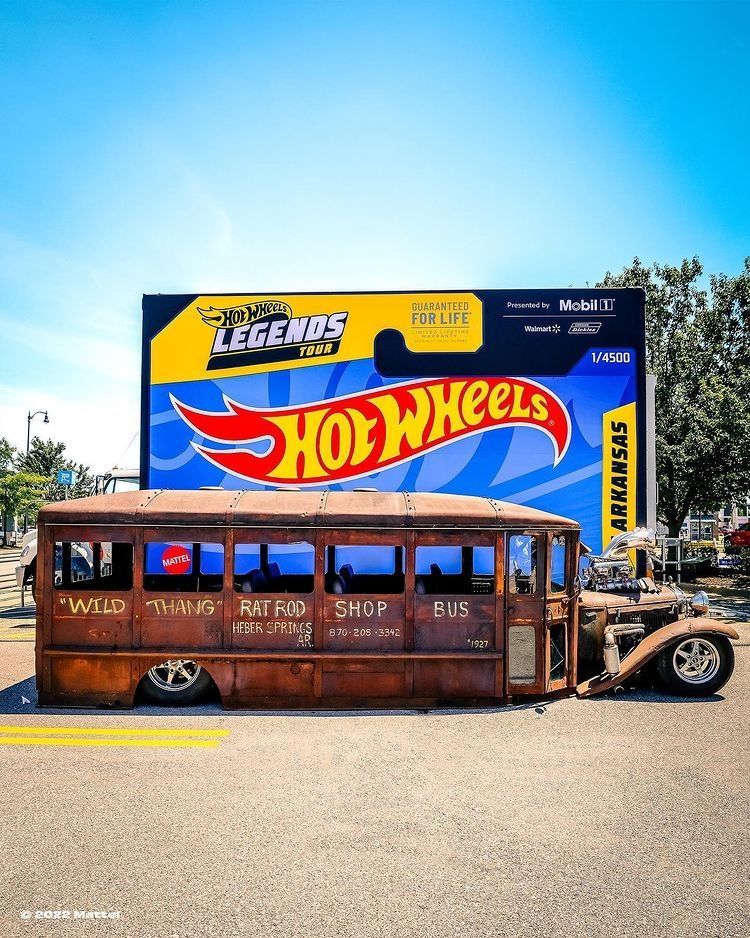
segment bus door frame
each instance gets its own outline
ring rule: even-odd
[[[507,696],[526,695],[540,695],[544,691],[546,679],[545,663],[546,659],[547,632],[545,618],[547,566],[547,531],[518,528],[506,531],[501,535],[504,553],[505,619],[505,687]],[[536,588],[533,594],[511,592],[509,588],[510,579],[514,575],[509,558],[510,539],[519,536],[536,539]],[[511,677],[510,657],[514,645],[510,631],[514,627],[532,628],[534,633],[534,680],[526,682],[512,682]]]
[[[547,533],[546,541],[547,549],[547,562],[545,600],[546,647],[544,664],[545,668],[545,692],[552,693],[575,685],[577,674],[577,607],[576,580],[578,560],[578,533],[571,530],[552,530]],[[552,550],[553,542],[555,537],[564,537],[566,546],[565,567],[566,582],[564,591],[551,593],[552,577]],[[551,658],[552,652],[551,629],[559,625],[565,625],[565,646],[566,662],[563,676],[555,680],[551,680]]]

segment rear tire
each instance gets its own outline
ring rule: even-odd
[[[697,697],[711,696],[727,683],[734,670],[734,650],[729,639],[724,636],[710,635],[697,635],[680,639],[662,652],[658,658],[658,670],[662,681],[671,692],[679,695]]]
[[[195,703],[206,693],[212,682],[209,673],[194,661],[185,659],[170,659],[150,669],[143,678],[141,685],[143,696],[152,703],[170,706],[185,706]]]

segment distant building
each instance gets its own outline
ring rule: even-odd
[[[695,541],[719,539],[726,531],[735,530],[742,524],[750,521],[750,495],[740,502],[723,506],[720,510],[714,513],[692,511],[684,521],[681,531],[681,535],[685,540]]]
[[[720,526],[732,529],[736,529],[742,524],[747,523],[750,519],[750,494],[743,501],[734,504],[726,505],[717,513],[717,516]]]

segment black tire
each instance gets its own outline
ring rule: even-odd
[[[733,672],[735,659],[733,646],[727,637],[713,634],[698,634],[681,638],[666,649],[658,656],[658,670],[660,678],[669,691],[678,695],[696,697],[704,697],[713,695],[726,684]]]
[[[207,692],[212,684],[212,679],[209,673],[194,661],[184,660],[172,660],[163,662],[148,671],[141,681],[140,687],[143,697],[148,701],[157,705],[176,706],[186,706],[198,702]],[[182,665],[185,670],[191,673],[193,668],[197,669],[194,678],[188,683],[187,681],[167,687],[167,677],[170,666]]]

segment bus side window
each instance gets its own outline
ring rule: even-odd
[[[133,549],[131,544],[116,542],[55,542],[54,583],[56,588],[91,590],[128,590],[132,589],[133,567]]]
[[[233,571],[234,591],[239,592],[265,592],[267,584],[261,570],[260,553],[260,544],[243,544],[235,544],[234,553]]]
[[[550,560],[551,568],[550,590],[552,593],[565,592],[567,582],[566,571],[566,540],[564,535],[556,535],[552,538],[551,561]]]
[[[509,535],[507,543],[508,547],[507,558],[508,580],[508,592],[515,594],[525,594],[529,595],[537,593],[537,538],[529,535]]]
[[[234,588],[236,592],[256,592],[276,594],[285,593],[312,593],[314,588],[315,549],[313,544],[303,541],[284,544],[235,544],[234,567]]]
[[[214,543],[146,542],[145,549],[143,586],[145,590],[163,592],[220,592],[223,587],[224,549],[222,544]]]
[[[327,546],[326,550],[325,587],[327,593],[384,594],[402,594],[404,590],[404,549],[402,545],[370,545]]]
[[[493,592],[495,572],[494,548],[490,546],[468,545],[433,545],[428,546],[417,546],[415,555],[416,593],[460,595],[485,594]]]

